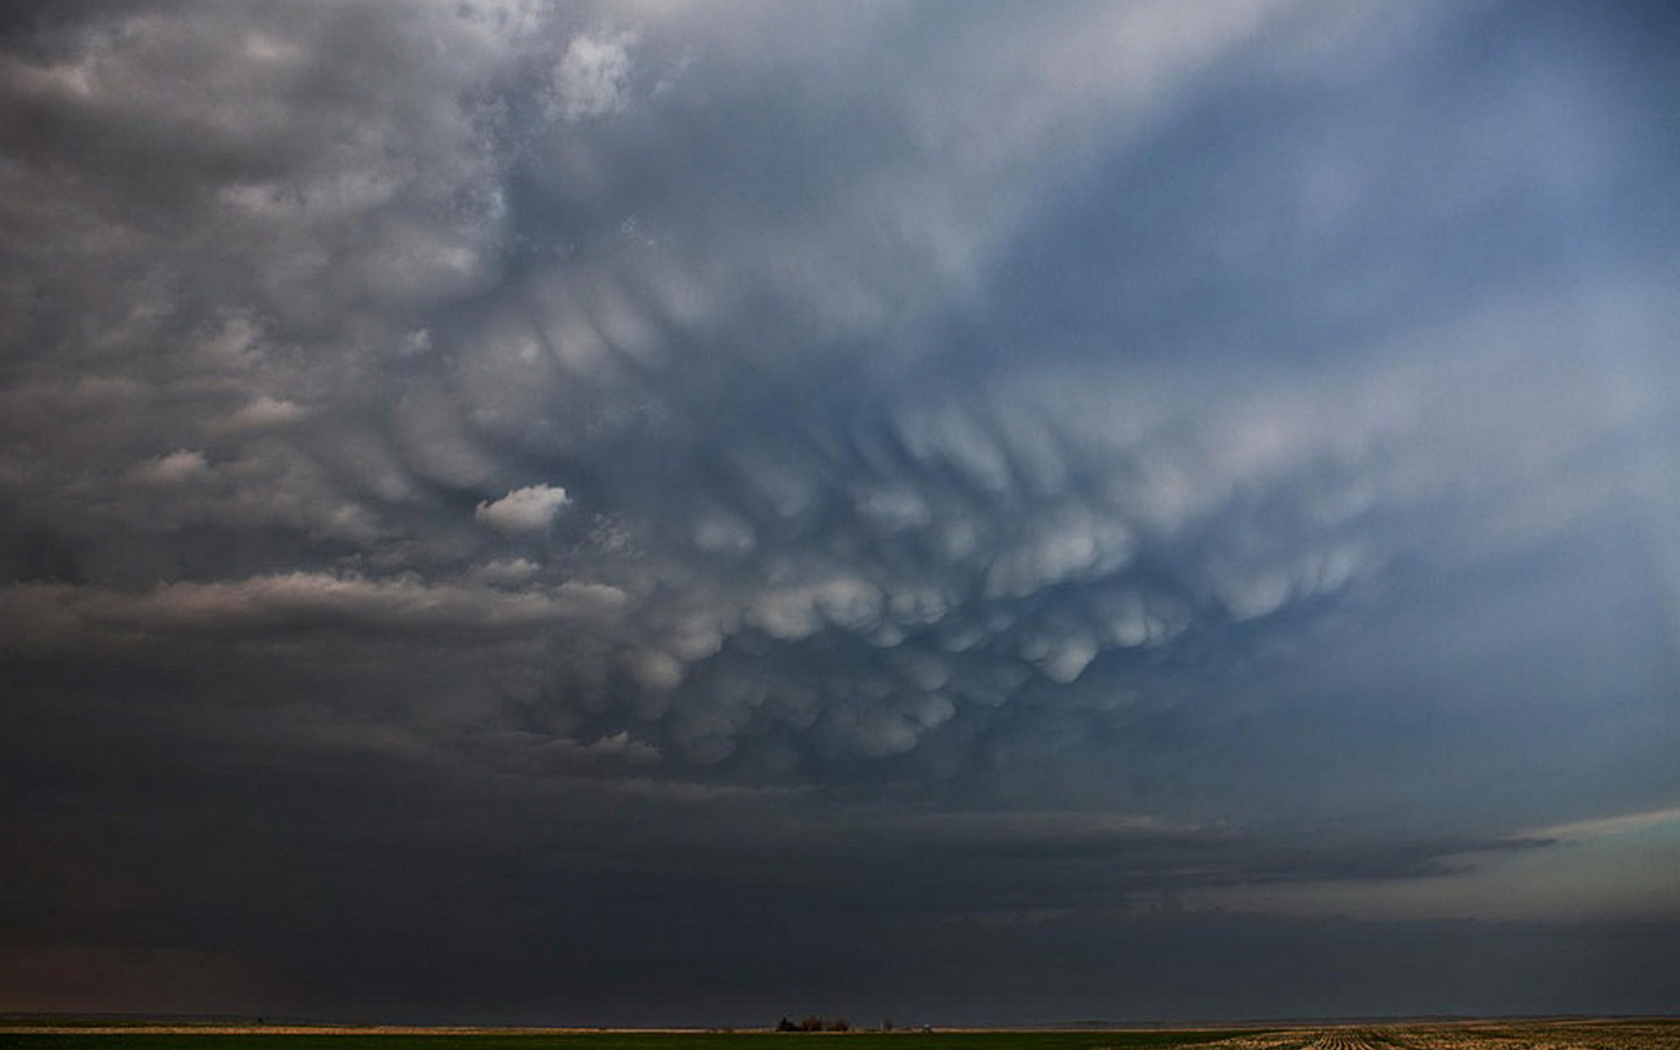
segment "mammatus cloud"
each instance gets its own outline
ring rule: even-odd
[[[16,673],[16,764],[0,763],[20,842],[59,819],[68,829],[16,923],[49,943],[227,926],[197,876],[149,877],[180,827],[247,843],[331,908],[405,856],[449,857],[349,936],[323,903],[316,931],[366,974],[423,912],[455,962],[537,941],[616,973],[681,973],[684,949],[823,919],[839,960],[862,925],[908,923],[940,945],[1069,947],[1086,920],[1130,944],[1151,901],[1283,910],[1320,888],[1359,915],[1434,919],[1481,907],[1619,818],[1673,807],[1674,418],[1671,61],[1633,17],[1423,3],[1400,15],[1319,0],[1233,0],[981,8],[349,3],[326,5],[84,4],[0,36],[0,339],[14,351],[0,367],[0,646]],[[1596,913],[1533,896],[1534,914],[1666,915],[1638,879]],[[1545,885],[1597,902],[1591,857]],[[845,987],[766,948],[764,974]],[[215,885],[262,884],[230,859]],[[177,893],[148,914],[101,907]],[[439,909],[496,886],[483,908]]]
[[[1533,549],[1641,498],[1663,416],[1637,358],[1589,359],[1567,295],[1536,309],[1526,286],[1429,325],[1347,326],[1340,361],[1306,372],[1235,358],[1208,367],[1173,325],[1081,334],[1065,347],[1031,324],[986,326],[973,296],[1064,205],[1021,177],[1023,159],[1051,157],[1070,186],[1106,170],[1097,154],[1059,148],[1095,135],[1188,236],[1181,256],[1160,248],[1154,270],[1173,275],[1232,237],[1222,216],[1156,187],[1219,185],[1225,169],[1194,163],[1167,183],[1148,171],[1148,135],[1171,137],[1198,107],[1218,110],[1225,60],[1273,87],[1355,76],[1336,62],[1300,68],[1296,4],[1242,2],[1189,16],[1174,4],[1062,9],[1028,23],[1008,13],[920,50],[898,85],[865,79],[852,106],[762,91],[783,55],[828,46],[847,70],[895,52],[913,15],[796,23],[770,11],[736,15],[764,50],[678,9],[615,28],[520,5],[413,10],[394,26],[363,7],[246,19],[98,15],[66,26],[57,51],[8,55],[6,91],[41,117],[4,200],[55,199],[94,227],[44,227],[10,263],[33,273],[40,333],[70,331],[51,302],[95,301],[74,356],[44,354],[11,386],[6,477],[26,528],[58,535],[56,557],[94,585],[237,587],[241,578],[464,580],[523,602],[527,589],[602,586],[635,596],[633,613],[594,639],[589,661],[557,657],[545,701],[606,735],[635,729],[708,766],[800,778],[829,761],[911,755],[930,737],[969,741],[1025,718],[1125,721],[1168,664],[1202,673],[1255,658],[1249,645],[1305,616],[1330,629],[1413,558],[1448,565]],[[119,128],[140,116],[155,137],[192,143],[143,181],[69,127]],[[1354,194],[1302,250],[1301,279],[1346,230],[1389,222],[1373,196]],[[1634,283],[1613,334],[1630,345],[1660,339],[1670,321]],[[185,549],[205,529],[233,550],[251,529],[282,537],[255,567]],[[1350,17],[1331,39],[1391,57],[1416,44]],[[174,90],[179,55],[237,40],[240,56],[200,68],[191,99]],[[813,118],[853,130],[831,154],[798,149]],[[47,443],[57,413],[97,406],[101,422]],[[421,89],[404,97],[369,89],[390,69],[407,70]],[[701,100],[769,99],[751,123]],[[76,185],[42,182],[51,163],[85,172]],[[84,283],[144,260],[143,280]],[[638,94],[639,78],[666,80],[682,69],[681,88]],[[784,179],[750,183],[773,158],[790,158]],[[1508,102],[1496,93],[1471,100],[1491,121]],[[1269,182],[1256,180],[1256,216],[1267,217]],[[111,208],[81,208],[74,195],[108,196]],[[1317,171],[1310,149],[1283,164]],[[568,481],[521,486],[534,470]]]

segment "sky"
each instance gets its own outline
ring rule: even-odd
[[[783,1015],[944,1024],[1674,1010],[1680,981],[1680,73],[1680,16],[1669,3],[1460,0],[1107,0],[1091,3],[426,0],[80,0],[6,6],[0,25],[0,1008],[487,1023],[769,1025]]]

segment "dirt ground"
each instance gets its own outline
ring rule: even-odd
[[[1680,1020],[1574,1020],[1460,1023],[1454,1024],[1300,1028],[1238,1036],[1203,1045],[1228,1050],[1680,1050]]]

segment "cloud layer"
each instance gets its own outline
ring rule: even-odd
[[[8,16],[0,37],[0,340],[0,648],[20,687],[2,710],[26,758],[7,774],[6,835],[33,857],[0,926],[18,974],[63,955],[117,967],[164,929],[184,979],[237,957],[257,998],[285,985],[310,1004],[309,946],[252,947],[285,924],[260,900],[215,895],[264,868],[229,862],[223,883],[164,858],[180,839],[306,857],[279,867],[327,903],[298,910],[323,939],[401,854],[465,857],[343,927],[400,955],[405,910],[504,880],[509,902],[479,901],[488,929],[574,930],[564,952],[603,951],[609,918],[634,927],[622,954],[676,988],[683,953],[712,937],[777,973],[781,956],[711,929],[662,929],[706,900],[738,918],[902,914],[959,944],[1071,945],[1080,914],[1153,945],[1138,916],[1187,899],[1276,912],[1331,884],[1358,916],[1437,921],[1487,906],[1508,871],[1553,880],[1533,918],[1674,918],[1672,902],[1594,889],[1612,854],[1568,855],[1545,830],[1674,807],[1680,575],[1676,341],[1672,20],[1653,8],[1418,4],[1401,13],[1314,0],[960,7],[356,2],[283,6],[123,3]],[[1325,930],[1231,932],[1211,919],[1189,942],[1325,943]],[[436,932],[450,974],[472,969],[471,907]],[[371,1004],[404,981],[373,956],[344,964]],[[516,981],[458,999],[518,1014],[536,993]],[[1448,886],[1463,864],[1489,871],[1481,890]],[[207,934],[232,913],[253,940]],[[311,798],[344,805],[319,828]]]

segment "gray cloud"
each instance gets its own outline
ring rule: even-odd
[[[65,890],[63,930],[5,916],[24,939],[120,961],[133,946],[82,944],[149,872],[168,886],[123,929],[209,929],[210,885],[156,858],[177,825],[248,841],[230,822],[249,809],[302,856],[349,848],[354,862],[287,869],[342,907],[389,864],[360,834],[466,857],[416,894],[505,877],[519,902],[484,911],[511,938],[521,907],[557,928],[589,908],[537,900],[550,877],[637,928],[625,958],[681,955],[653,920],[709,898],[797,923],[803,905],[958,924],[1125,912],[1151,894],[1338,882],[1431,884],[1467,854],[1537,849],[1520,831],[1672,807],[1676,553],[1674,228],[1667,22],[1634,4],[1606,15],[1425,4],[1398,15],[1351,4],[1237,1],[1007,8],[359,3],[279,8],[95,3],[6,24],[0,43],[1,336],[12,351],[0,373],[0,627],[23,689],[5,717],[38,750],[13,795],[73,811],[72,783],[134,823],[111,868],[129,888]],[[82,816],[28,886],[47,894],[51,866],[92,871],[104,818]],[[353,795],[352,813],[315,838],[303,793]],[[183,974],[240,946],[181,938]],[[396,906],[369,919],[370,943],[395,943]],[[229,901],[257,930],[278,928],[264,903]],[[127,768],[145,785],[130,801],[100,778]],[[44,834],[26,806],[9,807],[19,838]]]

